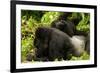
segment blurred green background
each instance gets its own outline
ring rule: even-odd
[[[26,58],[28,54],[28,53],[32,53],[34,56],[34,50],[35,48],[33,44],[34,39],[35,35],[35,31],[37,27],[42,26],[50,27],[50,26],[53,21],[58,19],[60,15],[61,15],[65,12],[59,12],[43,11],[39,11],[25,10],[21,10],[21,62],[26,62]],[[70,20],[70,21],[74,19],[78,19],[79,21],[76,27],[77,30],[82,31],[88,32],[90,29],[90,14],[88,13],[82,13],[74,12],[70,12],[71,14],[66,16],[66,20]],[[89,59],[89,55],[85,52],[84,53],[81,57],[76,57],[72,56],[71,60],[87,60]]]

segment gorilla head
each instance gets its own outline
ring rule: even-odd
[[[75,26],[74,25],[72,22],[63,20],[56,20],[51,23],[51,27],[56,28],[66,33],[71,37],[74,35]]]

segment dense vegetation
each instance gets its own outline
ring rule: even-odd
[[[21,13],[21,36],[22,34],[21,39],[21,58],[22,62],[25,62],[26,61],[26,57],[28,53],[32,53],[34,56],[34,51],[35,47],[34,47],[33,43],[35,36],[34,36],[35,34],[34,33],[37,27],[42,26],[50,27],[50,26],[52,22],[53,21],[57,19],[58,19],[58,17],[62,14],[64,13],[62,12],[58,12],[42,11],[34,11],[26,10],[22,10]],[[90,17],[89,13],[74,13],[73,11],[73,13],[67,16],[66,19],[67,19],[71,20],[75,18],[80,19],[80,20],[76,28],[78,29],[76,30],[84,31],[88,32],[89,30],[89,25]],[[84,53],[81,57],[75,57],[73,56],[71,60],[84,60],[89,59],[89,55],[85,52]]]

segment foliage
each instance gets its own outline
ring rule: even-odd
[[[81,57],[78,57],[72,56],[71,60],[88,60],[90,56],[86,53],[88,52],[84,52]]]
[[[60,13],[61,12],[46,12],[43,16],[41,20],[41,23],[43,23],[45,27],[46,26],[50,26],[50,25],[52,22],[53,21],[57,19],[59,17]]]
[[[89,25],[90,15],[86,13],[81,13],[82,19],[78,24],[77,28],[76,26],[77,30],[85,31],[85,32],[89,31]]]
[[[50,25],[52,22],[53,21],[57,19],[58,19],[58,17],[64,12],[56,12],[42,11],[36,11],[26,10],[22,10],[21,13],[21,61],[24,62],[26,61],[26,57],[29,52],[31,52],[32,49],[34,52],[35,47],[34,47],[33,43],[35,36],[34,38],[36,28],[40,26],[45,26],[50,27]],[[73,12],[70,17],[70,15],[67,17],[71,20],[75,18],[81,19],[79,23],[78,22],[77,30],[80,30],[88,32],[89,30],[89,24],[88,26],[90,19],[89,21],[90,17],[89,13],[75,13]],[[86,53],[85,53],[80,57],[75,57],[73,56],[71,60],[84,60],[89,59],[89,55]]]
[[[33,47],[33,43],[32,45],[33,41],[32,42],[33,39],[29,37],[25,39],[22,39],[21,44],[22,45],[21,48],[22,62],[23,61],[26,59],[27,53],[29,53],[29,52]]]

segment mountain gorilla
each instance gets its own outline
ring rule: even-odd
[[[73,44],[73,40],[65,33],[55,28],[43,27],[38,27],[36,30],[35,34],[34,45],[36,47],[34,60],[39,61],[55,61],[53,60],[58,59],[59,61],[63,59],[66,60],[68,60],[72,57],[68,56],[71,54],[75,56],[80,56],[83,52],[82,48],[81,50],[77,48],[78,47],[74,45],[76,45],[75,42]]]

